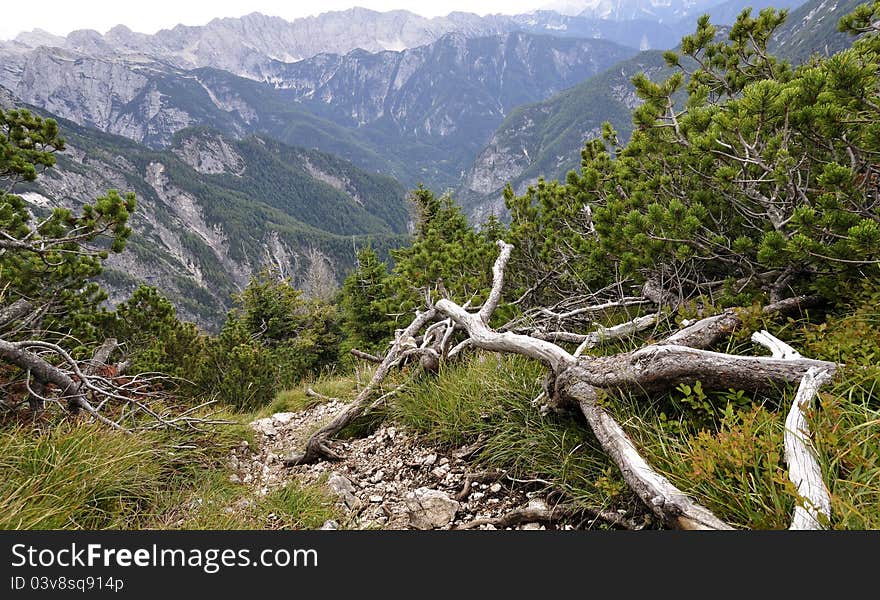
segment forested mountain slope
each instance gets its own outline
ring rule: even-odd
[[[505,119],[468,171],[456,195],[475,220],[480,221],[490,214],[504,214],[501,191],[508,181],[519,194],[539,177],[548,179],[563,178],[566,173],[580,164],[579,153],[586,140],[596,136],[603,121],[609,121],[625,141],[632,129],[631,111],[638,102],[630,78],[642,71],[656,81],[673,72],[664,65],[662,52],[651,51],[623,61],[603,73],[545,101],[521,107]],[[852,43],[852,37],[837,31],[837,22],[859,2],[851,1],[834,3],[824,0],[811,0],[790,14],[785,24],[775,32],[772,46],[780,56],[795,63],[801,62],[813,52],[837,51]]]
[[[237,140],[203,127],[180,131],[166,150],[154,150],[122,138],[60,120],[61,131],[67,142],[67,149],[57,155],[58,165],[35,183],[23,185],[23,197],[41,210],[56,206],[75,208],[111,189],[135,192],[139,206],[131,218],[134,231],[126,253],[111,256],[103,276],[114,302],[128,296],[141,281],[157,287],[173,301],[183,316],[212,329],[222,322],[233,294],[241,289],[256,271],[265,266],[273,267],[315,295],[327,294],[353,265],[355,248],[369,241],[383,252],[405,242],[408,214],[404,202],[405,190],[393,179],[368,173],[324,152],[286,146],[272,139],[252,136]]]

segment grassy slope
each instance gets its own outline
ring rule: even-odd
[[[180,432],[174,433],[139,432],[129,436],[94,425],[62,423],[47,431],[9,423],[0,426],[0,468],[5,475],[0,483],[0,529],[314,529],[330,518],[340,518],[322,486],[304,486],[294,481],[263,496],[256,496],[247,486],[230,481],[231,472],[227,464],[230,451],[245,441],[253,442],[252,432],[242,425],[217,426],[209,433]],[[248,415],[222,415],[242,424],[248,420]]]

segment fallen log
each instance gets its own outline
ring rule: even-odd
[[[790,530],[806,530],[825,529],[831,517],[831,503],[830,494],[824,482],[815,450],[810,439],[811,433],[804,413],[811,408],[820,387],[831,378],[829,372],[811,368],[803,378],[785,422],[784,445],[784,454],[786,462],[789,466],[789,479],[795,485],[802,502],[795,507]]]
[[[819,462],[810,440],[811,433],[804,413],[811,408],[820,387],[831,379],[831,372],[813,367],[804,374],[785,422],[784,439],[784,458],[789,467],[789,479],[796,487],[800,500],[799,504],[795,507],[790,530],[808,530],[825,529],[831,515],[830,493],[824,483]],[[801,355],[789,345],[765,331],[753,333],[751,340],[768,348],[774,358],[794,360],[800,359]]]

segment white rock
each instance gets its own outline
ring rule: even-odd
[[[485,493],[481,492],[472,492],[474,493],[470,494],[470,499],[476,501],[481,499],[485,497]]]
[[[384,480],[384,473],[381,469],[376,471],[370,479],[370,482],[374,483],[378,483]]]
[[[448,494],[439,490],[422,487],[407,494],[405,500],[410,526],[424,530],[443,527],[449,524],[454,518],[460,506],[458,502],[450,498]]]
[[[327,485],[345,504],[349,509],[353,510],[360,506],[360,502],[354,494],[355,489],[350,480],[341,475],[335,473],[327,480]]]
[[[371,495],[368,500],[372,503],[381,503],[384,499],[384,497],[380,495]]]
[[[320,528],[320,530],[339,530],[339,523],[332,519],[324,522],[324,523]]]
[[[251,428],[264,435],[269,436],[273,436],[277,435],[277,431],[274,426],[272,416],[254,421],[250,424]]]
[[[276,422],[282,425],[288,424],[297,414],[293,412],[284,412],[282,413],[277,413],[271,416]]]
[[[229,481],[236,484],[241,483],[241,479],[237,474],[233,474],[229,476]]]
[[[545,528],[544,526],[538,523],[525,523],[527,524],[523,524],[520,528],[522,530],[544,530]]]
[[[432,453],[427,456],[422,462],[423,465],[430,466],[434,464],[437,460],[437,454]]]
[[[503,486],[499,483],[495,483],[491,485],[489,489],[491,493],[497,493],[501,491],[502,487]]]

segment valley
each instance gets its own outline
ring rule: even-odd
[[[109,156],[83,164],[74,151],[60,160],[62,169],[32,191],[43,196],[43,204],[75,206],[71,198],[93,198],[102,185],[140,191],[146,211],[135,219],[134,258],[116,258],[105,277],[117,300],[130,292],[134,281],[158,282],[184,313],[204,325],[218,320],[232,291],[237,290],[268,256],[299,283],[305,280],[313,258],[320,256],[338,283],[353,263],[353,249],[369,238],[387,258],[387,250],[402,243],[408,218],[401,188],[333,214],[349,223],[335,226],[315,216],[329,213],[320,197],[329,186],[348,194],[337,176],[309,172],[309,161],[295,160],[299,174],[289,193],[276,188],[269,194],[249,176],[235,176],[236,168],[279,182],[276,172],[290,173],[283,148],[310,148],[348,162],[361,178],[391,177],[408,190],[421,183],[439,193],[450,192],[476,225],[493,215],[507,218],[501,191],[509,183],[519,195],[540,178],[562,178],[578,165],[579,149],[609,121],[625,142],[631,129],[630,113],[639,101],[629,80],[639,71],[660,78],[665,72],[660,49],[673,46],[697,12],[611,14],[599,5],[574,15],[542,10],[528,15],[478,17],[462,13],[427,20],[407,11],[383,13],[357,9],[289,22],[255,13],[239,19],[217,19],[201,27],[179,27],[144,36],[121,26],[107,32],[77,31],[64,38],[35,31],[0,44],[0,89],[5,89],[5,106],[25,105],[68,123],[73,148],[88,149],[108,144],[142,156],[159,152],[161,168],[127,157],[127,166]],[[186,190],[172,180],[189,165],[179,148],[181,138],[193,150],[192,130],[218,139],[214,149],[223,154],[235,143],[248,145],[248,168],[237,155],[212,162],[215,170],[184,177],[204,183]],[[780,48],[800,57],[828,34],[805,23],[778,33]],[[272,212],[252,227],[233,217],[248,202]],[[735,2],[706,3],[705,10],[725,23],[736,18]],[[391,182],[372,184],[373,192],[385,193]],[[804,9],[796,19],[824,13]],[[246,139],[264,139],[261,151]],[[645,42],[648,31],[665,35]],[[320,210],[302,199],[308,193]]]

